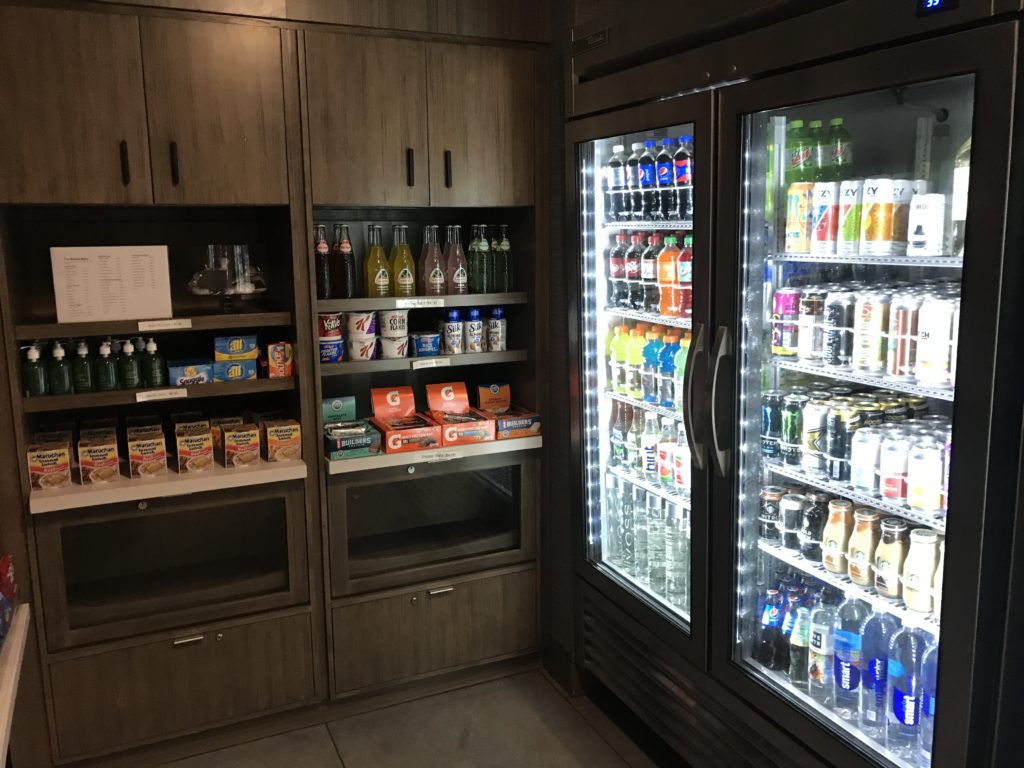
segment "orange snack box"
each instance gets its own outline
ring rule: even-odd
[[[492,414],[502,414],[509,410],[511,403],[511,392],[509,384],[491,384],[489,385],[478,385],[477,390],[477,398],[478,408]]]
[[[28,447],[27,454],[31,488],[35,489],[44,490],[52,488],[65,487],[71,485],[71,455],[70,444],[64,441],[36,442]]]
[[[442,425],[442,443],[445,447],[486,442],[495,440],[495,421],[490,415],[469,406],[468,394],[464,383],[459,382],[426,385],[426,389],[430,418]]]
[[[291,419],[264,421],[262,432],[264,438],[263,443],[264,456],[267,461],[272,462],[288,461],[301,459],[302,454],[301,445],[301,428],[298,421]]]
[[[371,400],[374,416],[370,421],[382,434],[385,453],[401,453],[440,447],[442,443],[442,427],[427,416],[415,413],[415,401],[411,386],[401,386],[390,388],[371,388]]]
[[[293,374],[294,357],[292,344],[288,342],[277,342],[265,345],[265,356],[261,359],[261,363],[266,373],[267,378],[291,378]]]

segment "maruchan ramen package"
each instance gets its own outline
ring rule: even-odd
[[[31,488],[43,490],[70,486],[71,482],[71,454],[70,443],[65,441],[50,441],[46,442],[37,442],[28,446],[27,455]]]
[[[222,433],[219,445],[215,452],[217,461],[226,468],[243,468],[257,465],[260,460],[261,441],[259,428],[252,424],[242,424],[222,427]]]
[[[428,417],[415,412],[415,401],[411,387],[407,386],[371,389],[371,400],[374,416],[370,423],[382,432],[386,453],[399,453],[440,447],[442,440],[441,426]]]
[[[114,431],[102,430],[82,430],[78,445],[79,472],[82,485],[99,484],[119,480],[120,476],[119,456],[117,436]]]
[[[210,425],[215,454],[222,446],[223,428],[233,426],[239,426],[245,423],[241,415],[238,416],[231,416],[211,418]]]
[[[495,440],[495,422],[492,416],[469,406],[468,394],[464,383],[460,382],[427,385],[426,389],[429,414],[431,418],[442,426],[442,445],[452,446],[491,441]]]
[[[178,473],[191,473],[212,470],[214,465],[212,434],[209,426],[178,426],[175,431],[175,449]]]
[[[220,362],[246,360],[257,360],[259,352],[256,335],[243,335],[239,336],[230,336],[216,337],[214,341],[214,362]]]
[[[167,455],[165,435],[159,426],[147,427],[128,428],[127,439],[130,474],[131,478],[143,478],[167,475]]]
[[[292,419],[266,421],[263,426],[264,452],[265,459],[269,462],[291,461],[301,459],[301,429],[299,423]]]

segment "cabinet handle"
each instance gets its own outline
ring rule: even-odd
[[[199,643],[203,641],[205,637],[203,634],[190,637],[175,639],[172,644],[175,647],[179,647],[191,645]]]
[[[454,586],[449,586],[445,587],[429,590],[427,593],[429,597],[434,597],[439,596],[450,593],[454,592]]]
[[[444,150],[444,163],[445,183],[445,187],[450,189],[453,185],[452,162],[452,154],[450,150]]]
[[[706,444],[698,439],[693,425],[694,381],[693,371],[696,359],[705,354],[705,326],[698,322],[693,324],[693,339],[684,366],[684,398],[683,416],[685,431],[694,464],[700,470],[704,469],[705,464]]]
[[[412,187],[415,185],[415,171],[414,148],[407,148],[406,153],[407,186]]]
[[[720,387],[720,373],[725,361],[731,359],[732,351],[731,335],[728,326],[719,326],[712,351],[713,365],[712,369],[711,388],[710,420],[711,426],[711,457],[720,476],[725,478],[730,468],[731,452],[727,442],[723,448],[723,441],[720,436],[717,414],[720,398],[727,398],[731,396],[731,388]]]
[[[128,151],[128,144],[126,140],[122,140],[119,144],[119,150],[121,169],[122,182],[124,186],[129,186],[130,182],[130,167]]]
[[[172,141],[170,145],[171,182],[173,186],[178,186],[180,181],[179,165],[178,150],[177,143]]]

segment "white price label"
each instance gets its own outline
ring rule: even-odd
[[[413,359],[411,366],[413,370],[429,368],[444,367],[449,367],[451,363],[450,357],[430,357],[428,358]]]
[[[177,319],[169,319],[145,321],[139,321],[137,329],[141,332],[163,331],[170,330],[186,330],[192,328],[192,322],[191,318],[181,318]]]
[[[142,391],[136,393],[136,403],[174,399],[180,399],[187,398],[188,394],[186,386],[176,388]]]
[[[435,308],[440,308],[444,307],[444,298],[410,298],[406,299],[396,299],[396,309],[402,309]]]
[[[424,461],[428,463],[443,462],[463,457],[463,450],[456,448],[448,448],[440,450],[428,452],[423,455]]]

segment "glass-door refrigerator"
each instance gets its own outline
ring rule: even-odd
[[[1016,26],[1007,24],[921,42],[723,89],[719,103],[721,131],[716,260],[710,456],[714,469],[713,673],[836,765],[929,766],[981,765],[993,660],[1000,648],[998,578],[1013,511],[997,447],[1014,441],[1020,389],[999,378],[998,342],[1020,332],[1002,325],[1005,303],[1019,301],[1002,282]]]
[[[705,338],[709,306],[708,254],[710,181],[711,95],[701,94],[575,122],[568,128],[568,180],[578,205],[569,283],[574,286],[574,381],[573,434],[578,436],[572,474],[584,518],[578,525],[576,572],[616,603],[661,633],[679,652],[704,661],[704,567],[707,492],[702,447],[694,431],[691,385],[706,359]]]

